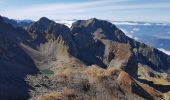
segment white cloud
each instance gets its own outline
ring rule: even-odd
[[[135,22],[113,22],[115,21],[111,22],[116,25],[139,25],[139,23]]]
[[[132,34],[135,32],[133,30],[129,32]]]
[[[149,23],[145,23],[141,25],[150,26],[153,24]]]
[[[56,23],[60,23],[65,25],[69,27],[71,27],[72,23],[76,21],[70,20],[55,20]]]
[[[141,40],[137,37],[133,36],[133,31],[129,32],[124,29],[121,28],[121,29],[125,34],[127,36],[137,41]]]
[[[153,36],[159,39],[166,39],[170,40],[170,36],[168,35],[155,35]]]
[[[138,41],[139,41],[139,38],[138,37],[134,37],[135,40]]]
[[[121,22],[116,21],[112,21],[113,24],[120,25],[130,25],[134,26],[139,25],[149,26],[153,24],[150,23],[144,23],[132,22],[121,21]]]
[[[127,31],[126,30],[121,28],[121,29],[123,32],[124,34],[125,32],[125,35],[131,38],[133,38],[132,34]]]
[[[133,28],[133,31],[139,31],[141,29],[137,28]]]
[[[159,50],[167,54],[168,55],[170,55],[170,51],[168,51],[162,48],[158,48]]]
[[[100,8],[105,5],[109,5],[113,3],[121,2],[122,1],[127,1],[125,0],[116,1],[108,0],[103,0],[99,1],[84,2],[78,3],[59,3],[45,4],[41,4],[33,5],[21,8],[17,8],[7,9],[0,12],[5,16],[11,17],[14,18],[32,18],[34,17],[35,19],[39,18],[43,16],[49,16],[55,18],[57,18],[53,16],[59,16],[63,17],[68,18],[72,16],[78,16],[75,14],[81,13],[87,15],[85,16],[89,15],[87,13],[91,10],[102,9],[104,8]],[[81,16],[83,16],[82,14]]]
[[[20,19],[26,18],[37,19],[43,16],[45,16],[51,18],[57,18],[61,19],[63,18],[67,19],[78,18],[88,18],[93,17],[106,18],[110,18],[117,15],[116,13],[122,13],[126,11],[131,11],[128,9],[137,9],[156,8],[170,8],[169,4],[167,3],[161,3],[143,4],[129,4],[123,3],[121,2],[128,1],[130,0],[94,0],[92,1],[87,2],[71,3],[62,3],[44,4],[30,5],[30,6],[19,8],[6,8],[0,11],[1,14],[8,17]],[[109,17],[105,15],[105,14],[113,13]],[[134,23],[132,24],[137,24],[138,23]],[[128,24],[127,22],[126,24]],[[133,23],[129,23],[131,24]]]
[[[121,29],[125,34],[129,34],[129,32],[124,29],[121,28]]]
[[[170,24],[166,23],[158,23],[155,25],[162,26],[168,26]]]

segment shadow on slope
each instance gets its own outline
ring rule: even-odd
[[[163,93],[169,92],[170,90],[170,85],[167,85],[155,84],[151,81],[150,81],[143,79],[138,79],[138,81],[140,81],[142,83],[147,84],[157,90]]]
[[[16,62],[11,62],[6,60],[0,60],[0,80],[1,78],[0,85],[0,99],[3,100],[25,100],[29,98],[29,90],[33,88],[26,83],[25,78],[28,75],[33,75],[37,73],[38,73],[38,71],[33,62],[34,61],[28,61],[28,63],[22,64],[20,64]]]
[[[12,26],[12,25],[4,23],[0,17],[0,58],[0,100],[25,100],[29,98],[29,90],[32,89],[34,89],[25,82],[25,77],[28,75],[33,75],[39,72],[35,65],[34,62],[28,54],[19,46],[19,42],[21,42],[21,37],[23,37],[19,35],[17,29],[13,27]],[[24,38],[25,40],[27,39],[25,38]]]

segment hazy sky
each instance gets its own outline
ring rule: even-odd
[[[2,16],[6,16],[10,18],[21,19],[31,19],[36,20],[43,16],[47,17],[51,19],[85,19],[97,17],[98,18],[105,19],[109,19],[119,21],[140,21],[161,22],[170,22],[170,0],[0,0],[0,13]]]

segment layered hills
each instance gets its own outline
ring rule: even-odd
[[[170,57],[162,52],[152,47],[140,42],[134,40],[125,35],[122,31],[113,24],[107,21],[94,18],[87,20],[79,20],[73,23],[70,29],[62,24],[57,23],[45,17],[43,17],[37,21],[26,25],[17,25],[11,24],[9,19],[4,20],[4,17],[0,17],[0,76],[3,81],[0,81],[1,87],[0,99],[29,99],[52,100],[64,99],[65,100],[76,99],[81,100],[79,99],[114,100],[139,100],[143,99],[154,100],[169,100],[170,82]],[[12,91],[18,87],[19,92]]]

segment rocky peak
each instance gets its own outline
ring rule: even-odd
[[[47,22],[47,23],[51,21],[51,20],[46,17],[41,17],[39,20],[39,22]]]
[[[60,35],[61,33],[62,32],[62,34],[64,34],[66,31],[68,32],[69,30],[66,26],[59,24],[58,24],[53,21],[48,19],[49,18],[43,17],[39,19],[39,20],[28,27],[27,30],[34,40],[34,42],[37,42],[38,44],[47,42],[49,38],[50,39],[56,39],[54,38],[58,37],[59,33]],[[64,30],[65,32],[63,32],[62,31],[63,31]]]
[[[113,24],[109,22],[104,20],[101,20],[94,18],[87,20],[80,20],[72,24],[72,28],[71,26],[72,33],[77,33],[77,31],[81,31],[78,29],[83,28],[81,29],[85,29],[87,30],[83,33],[86,34],[87,36],[87,34],[91,35],[95,38],[106,39],[112,40],[125,43],[127,42],[127,38],[129,38],[120,30]]]
[[[35,61],[41,62],[45,62],[56,61],[57,57],[59,57],[59,59],[62,59],[58,56],[61,56],[64,58],[64,56],[68,55],[72,55],[74,56],[78,55],[78,51],[75,49],[77,49],[71,35],[70,29],[66,26],[62,24],[56,23],[54,21],[47,19],[49,18],[42,17],[41,19],[31,25],[26,29],[28,33],[32,38],[31,44],[33,45],[32,49],[30,50],[27,49],[27,47],[24,46],[25,50],[26,48],[28,51],[33,57]],[[34,55],[36,54],[32,55],[34,50],[35,52],[36,50],[38,57]],[[42,57],[42,59],[39,59],[39,57]]]
[[[72,24],[71,31],[73,36],[73,40],[74,40],[76,44],[81,56],[80,59],[85,60],[83,61],[90,65],[92,64],[96,64],[101,67],[105,68],[109,66],[116,66],[123,69],[127,72],[132,75],[137,76],[138,66],[138,64],[146,65],[157,71],[164,70],[170,66],[169,59],[170,57],[164,54],[163,54],[158,50],[139,42],[135,41],[135,40],[128,37],[119,29],[114,25],[109,22],[102,20],[97,19],[95,18],[91,18],[93,19],[85,20],[80,20]]]
[[[37,22],[36,22],[29,26],[27,30],[31,31],[31,32],[35,31],[34,32],[38,31],[36,32],[42,32],[48,28],[50,24],[54,24],[55,22],[52,21],[45,17],[40,18]]]
[[[96,64],[96,62],[98,66],[101,66],[106,68],[109,64],[111,60],[115,57],[115,54],[112,52],[115,51],[114,45],[116,48],[116,44],[123,43],[127,43],[128,41],[128,37],[120,30],[114,25],[111,23],[104,20],[101,20],[94,18],[87,20],[80,20],[72,24],[71,31],[73,36],[73,40],[74,40],[77,46],[77,47],[82,55],[81,58],[84,59],[87,64],[91,65],[92,64]],[[90,61],[87,60],[90,59]]]
[[[54,23],[55,22],[45,17],[43,17],[39,19],[36,23],[38,25],[44,28],[45,28],[49,27],[50,23]]]

